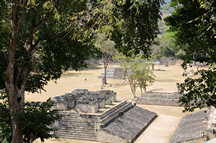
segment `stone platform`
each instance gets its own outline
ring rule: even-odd
[[[171,93],[155,92],[146,92],[145,95],[141,96],[142,97],[137,97],[135,100],[137,104],[155,105],[168,106],[180,106],[180,104],[178,103],[180,95],[180,94],[173,92],[175,93]]]
[[[126,75],[124,74],[126,74],[122,68],[110,68],[112,69],[107,69],[106,76],[107,78],[116,79],[122,79],[126,78]],[[104,77],[104,73],[102,73],[99,77],[99,78],[103,78]]]
[[[207,127],[207,123],[209,114],[205,111],[201,111],[197,112],[187,115],[184,117],[183,118],[179,124],[178,127],[172,137],[170,141],[170,143],[197,143],[204,142],[206,137],[208,128]]]
[[[116,101],[116,93],[109,90],[105,90],[94,92],[83,89],[79,90],[74,90],[73,92],[60,96],[52,98],[55,103],[55,108],[59,110],[59,114],[62,114],[62,119],[54,124],[54,126],[57,130],[55,132],[56,135],[61,138],[97,141],[105,143],[129,143],[134,141],[148,126],[157,116],[156,114],[147,110],[141,108],[125,100],[121,101]]]

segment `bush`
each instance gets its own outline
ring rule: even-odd
[[[56,130],[52,128],[52,124],[57,120],[61,118],[60,117],[57,112],[56,110],[52,110],[53,103],[52,102],[48,100],[47,102],[39,103],[41,102],[34,103],[36,102],[26,103],[25,106],[24,111],[23,113],[19,113],[14,117],[19,118],[20,118],[20,122],[21,120],[23,125],[22,131],[24,143],[31,143],[35,140],[39,138],[43,141],[48,138],[55,137],[53,131]],[[2,101],[0,104],[0,142],[3,143],[10,143],[12,138],[12,134],[11,121],[9,109],[7,100],[6,100],[2,98],[3,103]]]

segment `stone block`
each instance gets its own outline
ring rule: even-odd
[[[98,112],[99,108],[98,104],[78,104],[76,107],[77,110],[81,112],[88,113],[94,113]]]

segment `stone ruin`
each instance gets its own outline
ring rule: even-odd
[[[124,68],[110,68],[112,69],[107,69],[107,76],[106,74],[107,78],[118,79],[125,79],[126,78],[126,74],[123,69]],[[103,78],[104,77],[104,73],[102,73],[99,77],[99,78]]]
[[[215,137],[216,129],[216,109],[212,107],[209,109],[197,112],[187,115],[181,119],[181,120],[176,130],[170,140],[170,143],[202,143],[206,141],[208,139],[214,138]],[[173,93],[152,92],[148,92],[144,95],[135,99],[135,100],[137,104],[155,105],[166,106],[180,106],[179,102],[178,102],[181,95],[177,92]]]
[[[183,117],[178,126],[176,130],[171,138],[170,143],[198,143],[202,142],[203,143],[206,138],[207,125],[208,115],[206,111],[200,111],[184,116],[186,117]]]
[[[181,96],[180,94],[176,92],[172,93],[160,92],[146,92],[143,96],[137,97],[135,100],[137,104],[155,105],[168,106],[180,106],[178,100],[179,102],[179,97]]]
[[[151,123],[157,116],[156,114],[147,110],[141,108],[125,100],[121,101],[116,101],[116,93],[112,91],[108,90],[95,91],[95,92],[84,89],[78,89],[73,91],[62,96],[53,97],[52,100],[55,104],[55,107],[58,111],[62,118],[53,125],[56,129],[55,133],[57,137],[61,138],[82,140],[97,141],[105,143],[129,143],[134,141]]]
[[[96,92],[91,92],[85,89],[78,89],[76,90],[75,90],[70,93],[66,93],[65,95],[61,96],[57,96],[52,98],[52,101],[54,101],[56,108],[56,109],[61,110],[67,111],[68,110],[74,110],[80,113],[95,113],[99,112],[99,109],[105,107],[105,105],[111,104],[116,101],[116,93],[112,91],[108,90],[103,90]]]
[[[183,117],[178,126],[170,141],[170,143],[202,143],[213,138],[215,138],[216,124],[216,109],[213,107],[208,108],[210,109],[200,111],[187,115],[184,117]]]

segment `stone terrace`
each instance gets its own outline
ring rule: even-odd
[[[177,93],[170,93],[154,92],[146,92],[145,95],[136,98],[136,103],[139,104],[155,105],[168,106],[179,106],[178,100],[179,100],[180,95]]]
[[[96,141],[112,143],[124,143],[133,142],[140,133],[145,130],[152,121],[156,118],[156,114],[147,110],[142,109],[127,101],[117,101],[115,92],[109,90],[105,90],[92,92],[85,89],[80,89],[64,95],[51,98],[55,103],[55,108],[59,110],[59,113],[62,115],[62,119],[53,125],[57,129],[55,132],[56,135],[61,138],[72,139],[76,139]]]

